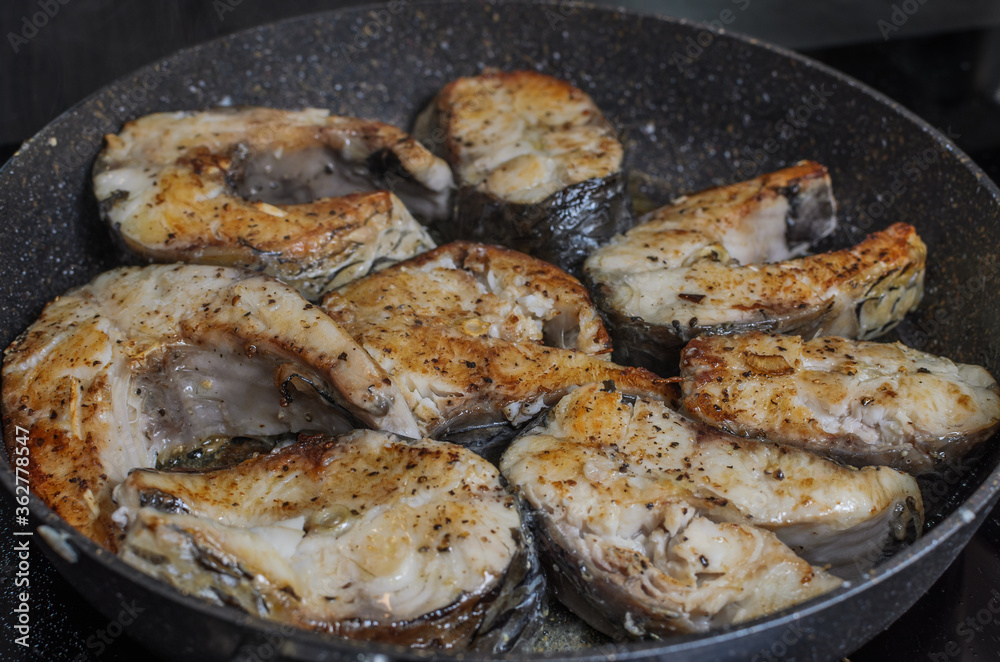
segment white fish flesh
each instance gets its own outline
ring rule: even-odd
[[[514,441],[501,460],[501,472],[538,513],[540,545],[555,570],[552,580],[565,604],[594,627],[616,637],[698,632],[717,626],[745,621],[819,595],[840,585],[842,581],[821,568],[829,564],[852,575],[871,565],[890,538],[906,538],[909,528],[920,530],[923,510],[919,488],[912,477],[884,467],[850,468],[798,449],[738,438],[686,419],[661,403],[629,397],[594,384],[572,391],[551,410],[546,421]]]
[[[423,440],[404,440],[387,433],[361,430],[339,437],[305,437],[290,447],[245,461],[233,468],[201,473],[136,470],[114,492],[120,506],[115,517],[127,530],[119,554],[129,563],[185,593],[269,619],[349,637],[383,641],[412,647],[483,648],[494,653],[513,644],[530,613],[508,614],[507,594],[528,591],[517,599],[520,612],[536,610],[541,599],[537,563],[513,496],[502,486],[497,469],[476,455],[453,444]],[[502,641],[490,628],[505,630]]]
[[[13,342],[4,355],[2,401],[5,438],[11,451],[18,427],[29,431],[31,489],[57,514],[99,544],[114,550],[118,536],[111,522],[111,491],[132,469],[154,467],[158,457],[180,446],[218,437],[265,436],[307,430],[343,432],[359,424],[416,437],[419,431],[404,401],[386,373],[337,324],[290,287],[270,277],[234,269],[189,265],[117,268],[56,299],[45,308],[38,320]]]
[[[432,248],[433,242],[410,212],[434,217],[449,213],[452,178],[448,166],[399,129],[375,121],[333,116],[321,109],[288,111],[265,108],[238,108],[152,114],[127,123],[120,133],[106,135],[106,145],[93,166],[94,189],[103,218],[127,251],[156,262],[188,262],[260,269],[286,280],[310,298],[381,266]]]
[[[644,216],[639,225],[595,252],[585,263],[585,277],[599,306],[607,314],[615,344],[623,362],[647,367],[662,373],[675,372],[679,350],[690,339],[704,333],[732,333],[756,330],[797,334],[807,337],[826,335],[871,339],[893,328],[922,297],[926,247],[912,226],[900,223],[873,234],[852,248],[798,258],[794,255],[835,228],[834,205],[826,170],[817,163],[807,162],[745,182],[698,193]]]
[[[973,448],[991,437],[1000,426],[1000,388],[992,376],[981,366],[961,364],[906,347],[900,343],[886,344],[827,337],[806,341],[796,336],[777,336],[758,332],[728,337],[707,335],[693,340],[682,352],[681,369],[684,411],[696,419],[740,435],[764,438],[836,457],[854,465],[882,464],[915,474],[926,473],[958,461]]]
[[[646,370],[619,366],[607,360],[611,345],[598,313],[580,282],[550,264],[505,248],[465,242],[454,242],[346,285],[324,298],[323,307],[390,375],[402,391],[423,434],[435,437],[498,423],[504,428],[527,422],[573,386],[594,381],[613,380],[622,391],[664,396],[672,389]]]

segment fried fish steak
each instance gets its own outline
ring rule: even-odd
[[[619,360],[665,373],[675,372],[681,346],[702,333],[734,333],[755,330],[798,334],[808,338],[828,334],[869,340],[893,328],[922,297],[926,247],[912,226],[900,223],[874,233],[852,248],[792,259],[797,252],[827,234],[835,227],[834,206],[827,174],[821,165],[808,162],[735,185],[704,191],[647,215],[639,225],[595,252],[585,263],[585,278],[599,307],[606,313]]]
[[[502,486],[497,469],[475,454],[452,444],[427,440],[404,440],[388,433],[359,430],[340,437],[306,437],[291,446],[246,461],[229,469],[194,474],[136,469],[114,492],[120,507],[114,517],[126,530],[119,554],[127,562],[182,591],[220,605],[235,606],[260,617],[353,638],[382,641],[417,648],[476,649],[499,653],[513,645],[539,608],[544,581],[514,497]]]
[[[581,283],[552,265],[506,248],[465,242],[454,242],[346,285],[324,298],[323,309],[349,332],[390,375],[402,391],[423,433],[435,438],[474,429],[507,429],[530,420],[574,385],[609,379],[626,392],[665,396],[671,392],[668,385],[646,370],[619,366],[606,360],[612,348],[600,318]]]
[[[453,219],[432,226],[444,241],[463,239],[502,244],[548,261],[578,276],[584,258],[605,241],[634,223],[626,177],[622,170],[623,147],[614,130],[588,95],[565,81],[533,71],[489,72],[478,76],[459,78],[443,88],[418,119],[413,134],[451,163],[458,188]]]
[[[268,272],[292,284],[310,299],[373,269],[434,247],[433,242],[410,212],[430,218],[448,214],[453,180],[448,166],[403,131],[380,122],[331,115],[324,109],[291,111],[262,108],[238,108],[152,114],[127,123],[119,134],[109,134],[93,169],[94,190],[103,219],[127,251],[154,262],[183,262],[244,267]]]
[[[30,487],[53,511],[94,541],[113,550],[117,544],[116,530],[111,523],[111,491],[132,469],[154,467],[158,457],[179,445],[217,437],[273,435],[304,430],[343,432],[360,424],[418,437],[417,428],[404,400],[387,375],[344,330],[292,288],[270,277],[235,269],[190,265],[158,265],[115,269],[49,303],[39,318],[6,349],[3,366],[2,403],[4,434],[12,458],[16,436],[28,436]]]
[[[761,616],[824,593],[842,584],[824,565],[850,576],[870,567],[890,538],[905,538],[911,529],[919,532],[923,512],[920,492],[914,478],[886,467],[854,469],[797,449],[735,437],[688,419],[662,404],[589,385],[570,392],[550,411],[545,422],[516,439],[501,459],[501,472],[537,513],[539,545],[561,601],[594,627],[616,638],[696,632]]]
[[[974,447],[990,438],[1000,426],[1000,388],[989,372],[980,366],[960,364],[895,343],[887,344],[827,337],[806,341],[799,337],[753,333],[733,336],[704,336],[694,339],[682,352],[681,367],[684,412],[695,418],[738,435],[764,438],[832,456],[854,465],[884,464],[913,474],[927,473],[959,461]]]

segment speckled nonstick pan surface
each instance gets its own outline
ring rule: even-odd
[[[1000,322],[1000,203],[996,186],[945,137],[881,95],[822,66],[782,50],[677,21],[563,4],[396,4],[292,19],[214,41],[155,63],[99,91],[38,133],[0,172],[0,345],[7,346],[38,314],[47,301],[117,263],[108,234],[99,223],[88,172],[104,133],[148,112],[232,103],[294,108],[308,105],[408,126],[419,108],[450,78],[479,72],[483,67],[534,68],[568,79],[589,93],[624,134],[631,167],[640,174],[644,196],[655,200],[744,178],[809,157],[831,169],[842,228],[828,245],[843,246],[896,220],[914,224],[929,246],[926,299],[897,332],[911,346],[1000,371],[1000,345],[994,337]],[[987,515],[998,494],[1000,449],[993,448],[974,466],[966,462],[924,485],[931,527],[918,542],[879,564],[869,577],[788,612],[708,635],[548,653],[561,659],[668,657],[672,660],[838,659],[864,643],[909,607],[945,569]],[[64,532],[72,554],[57,555],[35,537],[70,581],[110,618],[125,596],[146,610],[128,631],[163,657],[190,660],[252,659],[361,660],[444,657],[362,642],[346,642],[285,628],[187,598],[131,569],[83,538],[33,498],[34,521]],[[548,625],[547,644],[557,649],[573,643],[576,629]],[[0,480],[13,493],[14,476],[6,461],[0,464]]]

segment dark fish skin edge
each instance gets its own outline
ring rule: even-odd
[[[518,501],[524,523],[533,535],[535,552],[545,564],[545,576],[557,599],[571,611],[593,628],[618,641],[638,638],[623,627],[626,613],[632,613],[633,623],[649,636],[676,635],[678,631],[669,625],[670,617],[665,614],[655,614],[630,601],[620,587],[595,574],[590,574],[583,563],[568,553],[557,543],[549,532],[550,516],[544,512],[535,510],[518,494]],[[520,432],[522,436],[546,422],[552,414],[550,410],[528,422]],[[625,396],[622,401],[634,404],[634,396]],[[615,391],[614,382],[605,385],[605,390]],[[609,601],[609,597],[620,601]]]
[[[372,640],[413,648],[437,648],[474,651],[490,655],[506,654],[518,646],[530,646],[547,612],[547,582],[539,558],[533,530],[534,515],[519,496],[515,497],[522,525],[514,534],[518,549],[500,582],[485,594],[465,594],[449,605],[411,620],[384,623],[361,619],[350,619],[334,622],[297,621],[295,625],[346,638]],[[220,603],[247,612],[248,595],[239,596],[239,585],[235,588],[237,595],[228,595],[226,577],[250,576],[240,567],[231,567],[222,563],[184,531],[178,531],[187,539],[193,558],[202,571],[214,573],[221,580],[215,582],[214,593]],[[181,513],[190,511],[186,504],[172,496],[158,491],[142,495],[144,505],[166,513]],[[164,557],[152,557],[139,547],[132,552],[153,568],[170,560]],[[258,616],[267,618],[271,609],[257,596]],[[142,568],[149,574],[158,575],[150,568]],[[503,485],[510,490],[505,480],[501,477]]]
[[[480,653],[497,654],[526,649],[536,637],[548,612],[547,601],[547,581],[539,556],[535,533],[535,514],[520,496],[515,496],[522,523],[521,529],[514,534],[520,546],[506,573],[503,583],[494,590],[499,595],[489,606],[469,649]],[[501,478],[502,483],[510,490],[505,479]]]
[[[629,596],[618,586],[596,574],[589,574],[582,562],[576,560],[554,541],[546,529],[548,515],[539,513],[534,522],[536,539],[548,571],[548,577],[556,597],[575,614],[592,627],[618,641],[638,639],[637,635],[626,630],[623,624],[626,614],[631,614],[633,625],[647,637],[672,636],[684,631],[671,628],[669,615],[651,613],[639,604],[629,600]]]
[[[687,343],[695,337],[706,334],[727,335],[757,331],[798,335],[808,338],[818,335],[827,323],[826,315],[832,305],[814,308],[805,313],[795,310],[786,315],[771,315],[758,321],[715,325],[681,324],[667,325],[651,324],[640,318],[623,315],[610,305],[611,293],[606,284],[595,284],[585,277],[584,282],[589,288],[612,339],[614,350],[611,360],[622,365],[643,367],[663,377],[678,376],[681,353]]]
[[[337,623],[331,628],[318,628],[353,639],[369,639],[414,648],[467,650],[490,655],[499,655],[529,644],[537,633],[547,609],[545,599],[547,583],[538,554],[531,523],[533,517],[518,499],[522,520],[521,530],[514,533],[520,546],[500,583],[484,596],[464,596],[450,605],[413,620],[394,623],[373,623],[354,619]]]
[[[475,453],[495,466],[499,467],[501,458],[513,441],[546,421],[552,407],[558,399],[548,404],[532,418],[518,425],[505,421],[491,422],[482,426],[450,431],[433,438],[462,446]],[[679,402],[681,395],[680,385],[673,385],[668,394],[671,403]],[[518,495],[522,518],[533,516],[529,508]],[[615,383],[609,379],[611,390],[615,388]],[[623,399],[634,401],[634,396],[627,396]],[[507,486],[507,481],[501,475],[501,479]]]
[[[455,196],[453,219],[429,226],[433,237],[441,243],[460,239],[485,243],[497,243],[552,263],[577,277],[581,277],[583,261],[596,249],[612,237],[631,228],[635,221],[625,173],[620,171],[604,177],[591,179],[566,187],[537,204],[518,204],[506,202],[472,187],[461,187]]]
[[[449,432],[432,437],[462,446],[475,453],[497,467],[501,457],[513,440],[522,432],[523,426],[515,426],[505,421],[501,421],[482,426]]]

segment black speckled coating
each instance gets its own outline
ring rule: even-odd
[[[407,125],[438,89],[455,76],[477,74],[485,65],[508,69],[530,67],[565,78],[590,94],[624,136],[630,166],[641,174],[641,193],[653,201],[773,170],[809,158],[830,168],[842,226],[828,246],[843,246],[896,220],[915,224],[929,247],[925,303],[898,329],[898,336],[915,347],[1000,371],[1000,345],[994,337],[1000,319],[999,190],[945,138],[881,96],[804,58],[687,23],[565,4],[415,4],[401,1],[382,6],[306,17],[256,29],[178,53],[108,87],[72,109],[37,135],[0,171],[0,213],[4,226],[0,257],[0,345],[5,346],[34,319],[48,300],[117,263],[108,235],[99,222],[87,175],[103,133],[118,129],[124,121],[152,111],[206,107],[222,103],[299,107],[310,105]],[[921,540],[881,564],[867,581],[840,589],[793,611],[706,636],[568,650],[580,630],[562,615],[544,629],[542,643],[561,659],[596,659],[612,651],[617,659],[740,660],[778,654],[798,660],[838,659],[858,647],[913,603],[931,585],[973,533],[998,495],[1000,449],[992,448],[974,469],[962,469],[926,485],[932,528]],[[276,652],[285,658],[313,660],[427,658],[432,655],[290,631],[179,595],[125,566],[70,530],[69,544],[79,552],[75,564],[50,555],[78,589],[110,616],[125,596],[148,610],[128,631],[168,657],[214,660]],[[67,527],[36,500],[32,515],[59,530]],[[0,478],[11,492],[14,474],[0,462]]]

